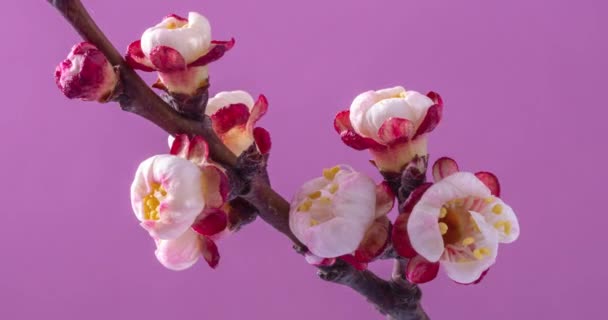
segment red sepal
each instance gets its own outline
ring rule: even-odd
[[[392,230],[392,240],[393,246],[396,252],[401,256],[407,258],[412,258],[416,256],[417,252],[413,248],[411,244],[407,230],[407,223],[409,218],[409,214],[400,214],[395,221]]]
[[[409,260],[406,269],[406,279],[411,282],[417,284],[425,283],[435,279],[438,273],[439,267],[439,262],[430,262],[419,255]]]
[[[350,111],[348,110],[343,110],[336,114],[334,121],[334,127],[337,133],[340,134],[345,131],[351,130],[352,132],[353,128],[352,125],[350,121]]]
[[[441,98],[436,92],[431,92],[426,95],[436,103],[428,109],[425,117],[419,126],[414,137],[415,138],[420,135],[433,131],[442,119],[443,109],[443,102]]]
[[[395,196],[390,187],[388,182],[384,181],[376,186],[376,210],[375,208],[376,218],[384,216],[390,212],[394,206],[395,202]]]
[[[384,122],[378,131],[378,135],[383,144],[388,145],[397,143],[402,142],[406,142],[410,140],[414,133],[415,127],[413,123],[406,119],[392,117],[384,121]]]
[[[227,214],[223,210],[219,209],[211,209],[205,212],[206,216],[203,218],[197,221],[192,225],[192,229],[198,233],[205,236],[212,236],[223,231],[227,226],[228,221],[227,218]]]
[[[254,105],[251,110],[251,113],[247,122],[247,130],[253,130],[253,129],[255,125],[266,113],[268,109],[268,102],[267,98],[263,95],[259,95],[258,99]]]
[[[228,51],[233,48],[235,44],[235,40],[236,39],[232,38],[228,41],[211,41],[212,46],[208,52],[204,55],[200,57],[188,65],[192,67],[197,66],[204,66],[219,59]]]
[[[353,266],[355,269],[361,271],[367,269],[367,263],[359,261],[358,261],[356,257],[351,254],[347,254],[349,255],[345,255],[338,257],[342,260]]]
[[[260,127],[256,127],[253,132],[254,140],[257,146],[260,153],[264,155],[264,154],[268,154],[271,148],[271,138],[269,132],[265,129]]]
[[[432,173],[434,181],[437,182],[450,175],[454,173],[459,172],[459,168],[457,162],[451,158],[447,157],[443,157],[434,162],[432,169]]]
[[[355,132],[351,130],[341,132],[341,138],[344,143],[348,146],[356,150],[362,150],[371,149],[379,151],[387,149],[385,148],[387,147],[380,144],[374,140],[370,138],[366,138],[361,136]]]
[[[141,48],[141,41],[137,40],[129,45],[127,49],[127,53],[125,59],[128,65],[135,69],[138,69],[143,71],[150,72],[155,71],[155,70],[148,59],[143,52]]]
[[[389,219],[385,216],[376,219],[372,225],[367,231],[357,250],[354,252],[354,256],[357,261],[361,263],[368,263],[372,261],[384,252],[389,243],[391,232],[391,224]]]
[[[247,122],[249,120],[250,114],[248,107],[244,104],[233,104],[222,108],[215,112],[211,117],[213,125],[214,131],[219,135],[223,134],[227,132],[233,128],[237,126],[244,126]]]
[[[401,211],[408,214],[411,213],[414,207],[418,202],[422,196],[433,184],[431,183],[424,183],[418,187],[411,192],[408,198],[405,202]]]
[[[200,166],[207,162],[209,155],[209,149],[208,145],[204,139],[199,136],[195,136],[190,142],[188,152],[187,159]]]
[[[187,134],[180,134],[176,136],[175,137],[175,138],[172,145],[170,150],[170,154],[173,155],[181,157],[187,159],[190,146],[190,140]]]
[[[159,72],[167,73],[186,70],[187,65],[185,60],[183,56],[176,50],[170,47],[164,46],[158,46],[154,47],[150,53],[150,61],[156,68]]]
[[[215,269],[219,263],[220,257],[219,251],[214,241],[204,236],[201,236],[201,251],[203,257],[211,268]]]
[[[480,180],[489,188],[493,196],[499,197],[500,195],[500,184],[498,179],[493,173],[482,171],[483,172],[479,172],[475,173],[475,176]]]

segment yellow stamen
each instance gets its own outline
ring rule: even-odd
[[[440,219],[442,219],[446,217],[448,213],[448,212],[447,208],[443,207],[442,207],[440,211]]]
[[[492,197],[488,197],[483,200],[488,204],[492,203],[494,200],[494,198]]]
[[[319,223],[317,220],[313,219],[310,220],[310,225],[311,227],[314,226],[318,225]]]
[[[170,30],[172,29],[176,29],[177,27],[176,23],[172,22],[171,22],[165,27]]]
[[[152,183],[150,186],[150,192],[142,199],[143,205],[144,220],[159,220],[159,212],[158,210],[162,201],[158,197],[159,195],[163,197],[167,195],[166,191],[161,184],[157,183]]]
[[[494,214],[498,215],[502,213],[503,209],[502,205],[498,204],[497,204],[493,206],[492,211]]]
[[[479,260],[483,259],[484,255],[488,255],[489,253],[489,249],[484,247],[485,248],[478,248],[473,251],[473,254],[475,258]]]
[[[472,237],[469,237],[465,238],[462,242],[462,243],[464,246],[468,246],[474,243],[475,243],[475,239]]]
[[[316,191],[312,193],[307,196],[311,199],[319,199],[317,198],[321,197],[321,191]]]
[[[298,207],[298,211],[305,212],[309,211],[313,203],[309,200],[306,200]]]
[[[332,184],[329,189],[329,191],[331,194],[335,194],[338,190],[339,189],[339,185],[337,184]]]
[[[512,226],[510,222],[508,221],[499,221],[494,224],[494,227],[497,229],[503,229],[503,230],[506,235],[510,235]]]
[[[326,179],[331,181],[335,178],[336,174],[340,171],[340,167],[339,166],[335,166],[335,167],[328,169],[324,169],[323,171],[323,175]]]
[[[319,200],[320,203],[324,205],[328,205],[331,204],[331,199],[327,197],[321,197]]]
[[[447,233],[448,229],[448,225],[446,223],[440,222],[439,224],[439,228],[442,235],[445,235]]]

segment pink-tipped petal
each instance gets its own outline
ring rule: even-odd
[[[392,240],[393,246],[396,252],[401,256],[407,258],[414,258],[417,254],[410,242],[409,236],[407,230],[407,226],[409,215],[407,214],[400,214],[397,218],[393,226],[392,231]]]
[[[341,133],[341,138],[344,143],[348,146],[356,150],[362,150],[371,149],[380,151],[386,149],[386,147],[380,144],[371,138],[367,138],[363,137],[352,130],[348,130]]]
[[[190,140],[187,134],[180,134],[175,137],[171,146],[170,153],[172,155],[178,156],[182,158],[187,159],[190,146]]]
[[[479,172],[475,173],[475,175],[478,179],[482,181],[490,190],[492,194],[493,195],[499,197],[500,195],[500,184],[498,179],[493,173],[487,172]]]
[[[199,166],[203,166],[207,162],[209,155],[209,150],[208,145],[203,138],[199,136],[196,136],[191,140],[188,152],[188,159]]]
[[[376,186],[376,218],[382,217],[388,214],[394,206],[395,196],[392,191],[389,185],[386,181],[384,181]]]
[[[415,125],[410,121],[406,119],[400,118],[391,117],[384,122],[378,131],[378,136],[383,144],[389,145],[398,142],[404,142],[409,141],[415,131]]]
[[[427,190],[434,184],[430,183],[424,183],[417,188],[411,193],[410,194],[404,205],[402,209],[402,213],[407,213],[407,214],[411,213],[411,212],[422,196],[425,192]]]
[[[163,20],[165,20],[171,18],[173,18],[182,22],[188,23],[188,19],[180,16],[176,14],[170,14],[163,18]]]
[[[338,257],[342,260],[346,262],[352,266],[357,270],[362,271],[366,269],[367,269],[367,263],[365,262],[359,261],[355,256],[348,254],[350,255],[345,255]]]
[[[435,162],[432,169],[432,173],[434,181],[437,182],[446,177],[450,175],[459,171],[459,168],[457,162],[451,158],[447,157],[442,157]]]
[[[186,70],[186,62],[183,56],[176,50],[170,47],[164,46],[158,46],[153,48],[151,52],[149,57],[151,62],[155,67],[155,68],[161,72],[168,73]]]
[[[200,57],[196,60],[189,64],[189,66],[204,66],[210,63],[220,59],[226,52],[233,48],[235,44],[235,39],[233,38],[228,41],[212,41],[210,50],[204,55]]]
[[[219,209],[211,209],[204,212],[205,217],[197,221],[192,225],[192,229],[198,233],[205,236],[212,236],[221,232],[227,227],[228,220],[227,219],[227,214],[223,210]]]
[[[362,263],[367,263],[372,261],[381,254],[383,253],[389,243],[391,231],[391,225],[390,220],[384,216],[383,217],[376,219],[372,225],[367,231],[362,241],[354,254],[355,259]]]
[[[337,133],[340,134],[345,131],[351,130],[352,132],[353,128],[352,125],[350,121],[350,110],[343,110],[336,114],[334,121],[334,127]]]
[[[433,131],[437,126],[442,119],[443,111],[443,102],[441,98],[436,92],[431,92],[427,95],[435,104],[428,109],[426,114],[423,120],[420,124],[415,134],[414,138],[425,133]]]
[[[211,268],[215,269],[219,263],[220,257],[219,251],[214,241],[204,236],[201,236],[201,249],[203,257]]]
[[[155,71],[154,67],[150,61],[145,55],[141,48],[141,40],[137,40],[129,45],[127,49],[127,53],[125,58],[128,65],[135,69],[138,69],[143,71],[150,72]]]
[[[220,109],[211,116],[212,121],[214,130],[219,136],[227,132],[233,128],[239,126],[244,126],[247,122],[250,117],[250,113],[248,107],[244,104],[232,104]]]
[[[230,188],[228,178],[224,172],[214,165],[205,165],[202,169],[202,174],[204,183],[203,190],[206,206],[208,208],[219,208],[223,206],[227,199]]]
[[[269,152],[271,148],[271,139],[270,134],[266,129],[259,127],[258,127],[254,129],[253,133],[254,139],[260,153],[264,155],[269,153]]]
[[[268,102],[265,96],[264,95],[260,95],[254,106],[253,106],[251,110],[251,114],[247,122],[247,129],[250,133],[252,131],[255,125],[266,113],[268,109]]]
[[[439,262],[432,263],[428,261],[419,255],[409,260],[406,270],[406,276],[407,280],[411,282],[416,284],[420,284],[428,282],[432,280],[437,276],[439,268]]]

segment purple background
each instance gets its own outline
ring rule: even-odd
[[[502,247],[497,264],[479,286],[460,286],[441,276],[434,282],[423,286],[425,307],[434,319],[553,319],[598,318],[605,309],[607,207],[605,203],[606,153],[605,104],[601,98],[607,83],[606,1],[598,0],[489,0],[297,1],[263,0],[171,1],[85,1],[98,23],[121,50],[167,13],[203,12],[212,22],[216,40],[236,36],[238,46],[212,68],[212,92],[237,88],[268,95],[271,111],[261,124],[272,132],[274,143],[270,166],[274,187],[288,198],[302,182],[320,174],[321,168],[347,162],[379,179],[365,152],[355,152],[342,145],[332,127],[333,116],[362,91],[398,85],[425,92],[433,89],[443,95],[446,105],[444,121],[431,137],[429,147],[433,160],[442,155],[454,156],[465,170],[493,170],[502,180],[505,200],[516,209],[523,231],[517,243]],[[260,221],[220,243],[222,258],[218,270],[210,270],[203,262],[182,273],[167,271],[154,259],[153,244],[131,213],[128,192],[131,178],[139,162],[151,155],[166,152],[166,135],[150,123],[121,111],[115,106],[65,100],[53,83],[52,70],[79,38],[50,6],[42,1],[15,1],[5,15],[0,29],[3,97],[0,121],[2,218],[0,224],[0,319],[381,319],[374,309],[352,290],[317,280],[314,269],[292,252],[289,241]],[[390,265],[382,262],[373,268],[388,276]]]

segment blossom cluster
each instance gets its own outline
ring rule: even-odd
[[[334,127],[344,144],[356,150],[369,150],[374,164],[386,180],[379,183],[348,165],[339,165],[323,170],[322,175],[303,184],[292,198],[288,219],[291,233],[306,246],[305,258],[308,263],[318,266],[330,266],[340,259],[363,271],[375,259],[397,256],[407,262],[404,275],[411,283],[423,283],[435,279],[441,266],[453,281],[464,284],[475,283],[481,280],[496,260],[500,243],[509,243],[517,240],[520,230],[514,210],[500,198],[500,185],[495,175],[485,171],[473,173],[460,171],[456,161],[446,157],[438,159],[432,167],[433,182],[425,183],[424,176],[428,159],[427,145],[432,133],[442,120],[444,103],[439,94],[432,92],[425,94],[397,87],[365,92],[355,97],[349,109],[339,112],[334,119]],[[201,257],[214,269],[220,257],[216,242],[233,231],[229,216],[239,210],[230,205],[233,198],[228,172],[210,158],[208,143],[201,137],[174,132],[169,138],[169,152],[147,158],[138,166],[131,188],[132,209],[142,228],[150,235],[156,246],[155,256],[163,266],[173,270],[190,268]],[[202,100],[194,118],[208,119],[217,137],[239,159],[254,153],[266,160],[271,148],[270,133],[256,124],[268,112],[268,102],[264,94],[255,98],[241,90],[220,92],[208,99],[209,79],[209,64],[223,57],[235,44],[234,38],[228,41],[212,40],[210,22],[203,16],[192,11],[187,18],[172,14],[143,32],[141,38],[128,46],[125,57],[128,67],[147,72],[156,72],[158,79],[152,86],[177,99],[173,107],[179,112],[179,102]],[[116,61],[110,61],[91,43],[83,42],[73,47],[66,60],[57,67],[55,75],[57,85],[68,98],[106,102],[121,96],[121,76]],[[408,180],[408,165],[424,158],[423,178],[419,181]],[[399,201],[397,218],[391,219],[389,214],[395,206],[396,197]],[[388,176],[400,177],[392,181]]]

